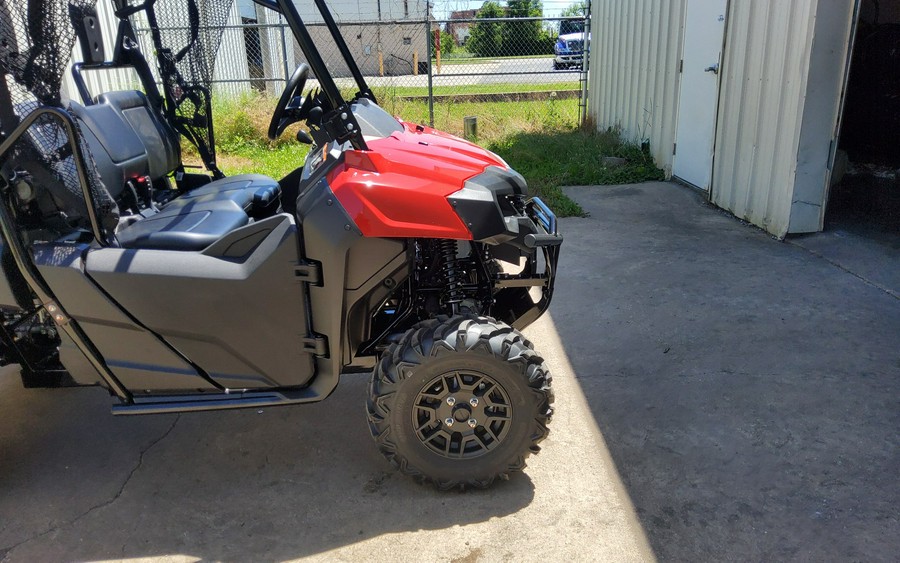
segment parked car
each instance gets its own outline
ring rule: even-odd
[[[553,66],[554,70],[558,70],[573,67],[582,67],[584,56],[584,42],[585,34],[581,32],[560,35],[554,47],[555,56]]]

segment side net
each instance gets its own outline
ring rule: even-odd
[[[72,18],[83,19],[95,6],[96,0],[0,0],[0,130],[5,138],[12,134],[16,127],[34,111],[43,106],[64,109],[60,91],[63,75],[68,69],[75,38]],[[86,202],[68,134],[58,116],[44,114],[35,121],[6,154],[0,155],[0,169],[7,180],[13,177],[30,186],[31,190],[17,190],[21,206],[32,203],[46,223],[57,226],[56,232],[89,228]],[[84,171],[101,225],[109,230],[114,229],[118,219],[117,208],[98,176],[87,145],[75,123],[74,137],[86,159]]]
[[[166,94],[168,117],[173,124],[197,149],[210,171],[216,175],[221,176],[216,164],[211,99],[216,60],[224,31],[234,0],[157,0],[146,4],[144,16],[150,28],[157,57],[157,64]],[[133,19],[132,24],[137,28],[142,23]]]

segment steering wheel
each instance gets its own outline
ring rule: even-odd
[[[306,63],[300,63],[288,81],[275,109],[268,130],[268,138],[273,141],[277,139],[288,126],[304,118],[305,111],[300,111],[305,101],[302,95],[303,90],[309,74],[310,68]]]

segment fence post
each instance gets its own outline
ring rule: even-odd
[[[279,14],[279,23],[281,39],[282,49],[283,62],[284,80],[286,85],[290,77],[290,71],[288,67],[287,56],[286,38],[285,29],[286,25],[283,19],[283,16]]]
[[[434,98],[433,89],[432,54],[432,44],[430,18],[426,15],[425,24],[425,34],[426,42],[428,46],[426,54],[427,66],[428,103],[429,113],[429,125],[434,128]]]
[[[582,53],[581,92],[581,97],[579,105],[579,112],[580,126],[584,125],[587,119],[589,86],[588,81],[589,76],[590,52],[592,48],[590,32],[591,20],[591,0],[587,0],[584,24],[584,29]]]

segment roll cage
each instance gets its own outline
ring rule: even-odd
[[[284,17],[305,56],[312,71],[319,82],[324,99],[313,100],[323,109],[323,115],[319,124],[313,124],[321,127],[332,141],[349,142],[356,149],[366,151],[367,147],[362,132],[350,108],[350,103],[344,100],[340,91],[310,35],[292,0],[252,0],[257,4],[275,11]],[[348,67],[358,87],[358,91],[351,102],[364,97],[378,103],[364,78],[324,0],[313,0],[323,19],[345,63]]]
[[[126,67],[134,69],[151,103],[170,125],[197,147],[199,155],[214,178],[225,177],[217,166],[212,114],[212,96],[207,79],[205,83],[196,76],[185,76],[183,62],[192,68],[208,66],[204,61],[191,61],[198,51],[205,49],[200,31],[201,15],[196,0],[183,0],[188,15],[189,41],[187,45],[171,45],[163,35],[164,28],[157,9],[158,0],[146,0],[136,3],[132,0],[112,0],[119,23],[112,60],[107,60],[100,40],[86,18],[72,20],[81,44],[83,62],[73,64],[72,74],[83,104],[90,105],[94,103],[83,76],[84,71],[113,69]],[[362,97],[377,102],[324,0],[313,0],[357,86],[357,92],[351,100],[345,100],[292,0],[252,0],[255,4],[280,14],[288,24],[318,84],[318,89],[310,94],[312,107],[319,109],[312,112],[308,122],[318,141],[348,143],[355,149],[367,150],[366,142],[350,106]],[[155,51],[162,89],[161,95],[149,64],[139,50],[137,38],[131,18],[142,11],[146,19]]]

